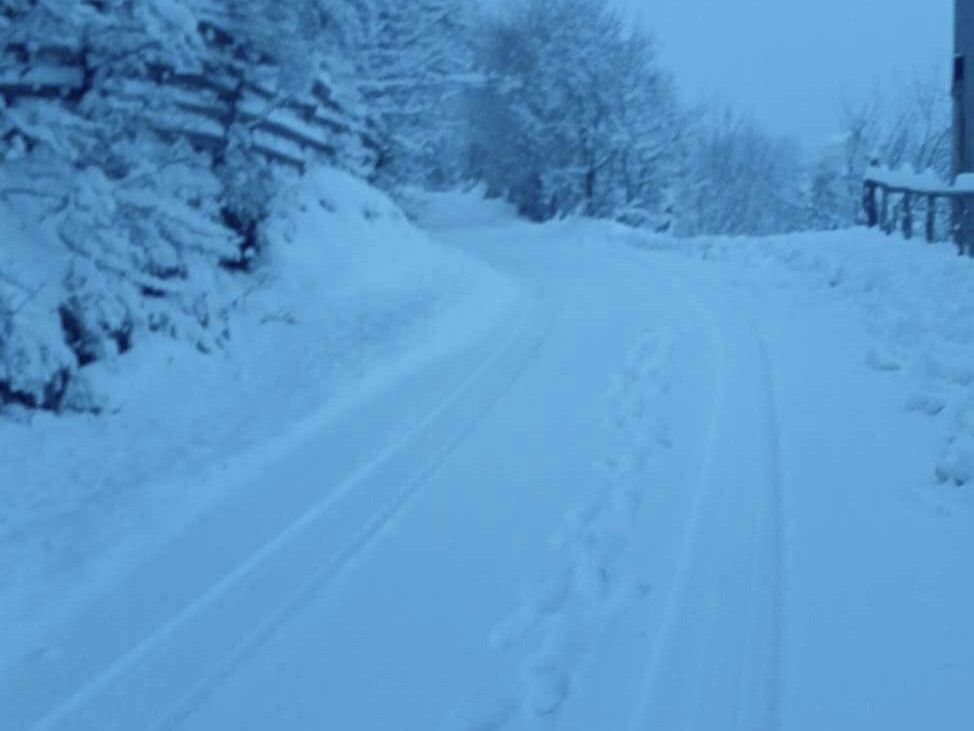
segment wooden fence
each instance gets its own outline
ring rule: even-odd
[[[139,77],[114,81],[111,91],[120,101],[153,105],[159,113],[151,115],[151,126],[161,137],[186,140],[198,149],[217,153],[226,146],[231,126],[238,125],[247,130],[252,150],[270,161],[303,171],[307,163],[314,160],[366,169],[373,167],[381,154],[375,129],[349,104],[336,97],[329,79],[319,77],[308,94],[283,96],[272,91],[272,83],[262,83],[256,79],[273,77],[272,68],[244,74],[229,64],[225,68],[196,73],[180,73],[161,66],[151,66]],[[90,76],[83,55],[70,49],[52,46],[29,52],[16,46],[0,50],[0,95],[8,106],[15,108],[21,100],[38,99],[68,105],[78,101],[89,88]],[[342,160],[347,155],[357,155],[357,160]]]
[[[922,221],[923,236],[928,243],[952,239],[958,246],[961,254],[974,255],[974,247],[966,245],[961,233],[965,221],[974,211],[974,188],[963,184],[951,185],[940,183],[930,176],[903,174],[872,167],[865,176],[863,187],[863,207],[867,225],[871,228],[878,227],[888,235],[899,231],[905,239],[912,239],[916,235],[918,222]]]

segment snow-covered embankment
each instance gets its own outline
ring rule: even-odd
[[[8,657],[126,568],[261,465],[410,371],[478,339],[517,303],[515,287],[498,274],[429,240],[387,197],[358,180],[334,170],[322,170],[308,176],[277,199],[269,228],[269,261],[252,278],[229,315],[229,340],[223,348],[206,355],[162,337],[145,337],[131,352],[84,369],[85,378],[105,405],[102,414],[54,414],[13,409],[0,418],[0,645]],[[0,209],[7,228],[17,232],[15,212]]]

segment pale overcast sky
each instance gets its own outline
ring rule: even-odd
[[[714,93],[748,111],[771,128],[799,136],[807,148],[816,146],[834,132],[837,107],[842,93],[863,94],[877,80],[888,80],[893,74],[934,74],[940,66],[946,75],[952,50],[953,0],[615,0],[641,18],[661,42],[663,58],[672,69],[685,96],[692,98]]]

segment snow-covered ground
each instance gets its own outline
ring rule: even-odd
[[[931,491],[926,483],[917,492],[932,500],[946,500],[952,505],[974,509],[974,491],[963,488],[974,479],[974,292],[970,285],[974,261],[957,255],[954,246],[923,244],[885,236],[877,231],[853,230],[828,233],[809,233],[766,239],[730,239],[700,240],[676,247],[703,259],[733,264],[737,270],[735,279],[753,291],[771,290],[790,295],[795,307],[822,302],[847,307],[849,316],[864,326],[868,336],[861,345],[863,362],[871,371],[896,382],[904,391],[901,405],[906,413],[927,418],[930,432],[940,434],[942,443],[929,473],[946,488]],[[651,249],[660,247],[673,250],[673,243],[636,236],[632,243]]]
[[[39,569],[14,572],[7,597],[39,596],[38,587],[93,586],[90,601],[58,627],[30,633],[0,665],[0,710],[15,729],[613,729],[967,729],[974,720],[974,594],[969,557],[974,556],[974,374],[973,267],[949,250],[856,231],[755,240],[676,241],[597,221],[571,219],[538,226],[518,221],[505,206],[458,194],[418,197],[411,206],[445,249],[428,243],[383,203],[360,216],[370,192],[324,179],[331,214],[311,208],[277,267],[281,286],[252,294],[232,349],[210,360],[172,355],[173,379],[158,387],[159,357],[145,351],[144,370],[109,374],[128,407],[92,423],[41,417],[3,425],[4,449],[22,439],[12,463],[29,479],[41,430],[57,459],[38,477],[43,503],[19,503],[20,533],[6,530],[5,552],[20,546]],[[366,242],[366,249],[308,249],[324,233]],[[157,388],[154,408],[133,397]],[[168,479],[148,487],[144,477],[166,471]],[[291,318],[283,302],[306,303]],[[129,443],[132,454],[105,451]]]
[[[85,375],[107,404],[102,415],[13,412],[0,419],[0,645],[0,665],[113,579],[261,465],[374,393],[388,388],[404,375],[475,339],[516,301],[516,290],[497,273],[431,242],[383,195],[354,178],[333,170],[323,170],[280,197],[271,234],[273,259],[256,278],[233,312],[229,346],[207,355],[164,338],[148,338],[116,361],[90,366]]]

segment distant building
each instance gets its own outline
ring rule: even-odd
[[[974,142],[971,137],[974,132],[974,89],[971,84],[974,73],[974,0],[955,0],[955,30],[952,96],[953,100],[953,176],[974,173]],[[953,210],[954,238],[962,253],[966,251],[969,255],[974,256],[974,210],[969,199],[955,199]]]
[[[972,88],[972,76],[974,76],[974,0],[955,0],[955,52],[953,74],[954,120],[954,138],[953,173],[957,174],[974,172],[974,156],[969,135],[974,124],[974,88]]]

